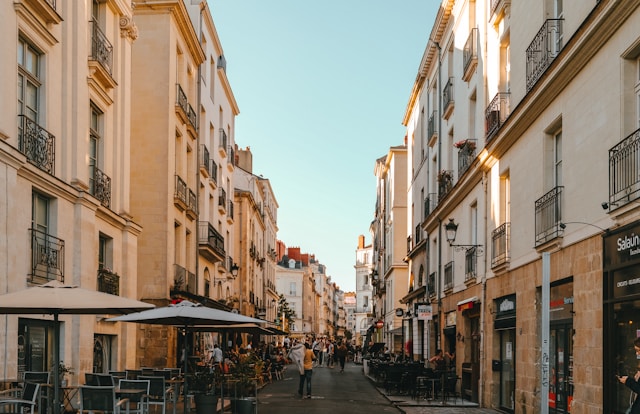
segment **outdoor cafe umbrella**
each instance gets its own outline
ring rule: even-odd
[[[111,318],[107,321],[131,322],[182,327],[186,333],[188,329],[197,330],[216,330],[221,325],[229,325],[249,323],[256,324],[265,323],[266,321],[259,319],[249,317],[235,313],[203,306],[200,304],[184,300],[176,304],[171,304],[165,307],[161,307]],[[187,341],[183,341],[184,365],[183,372],[187,375]],[[184,394],[186,397],[188,385],[185,380]],[[184,403],[184,411],[187,412],[187,405]]]
[[[153,308],[153,304],[143,302],[119,296],[82,288],[74,285],[67,285],[55,280],[44,284],[31,287],[18,291],[0,295],[0,314],[46,314],[53,315],[54,319],[53,364],[54,386],[54,401],[59,401],[59,342],[58,321],[61,314],[85,315],[98,314],[123,314]],[[54,404],[54,414],[59,414],[60,408],[58,404]]]

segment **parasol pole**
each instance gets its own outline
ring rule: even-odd
[[[184,414],[188,413],[187,405],[188,385],[188,379],[187,372],[188,368],[187,341],[187,326],[186,323],[184,327],[183,350],[183,370],[184,374],[183,401]]]
[[[54,388],[53,411],[54,414],[60,414],[59,397],[59,351],[60,345],[59,341],[60,337],[59,330],[59,317],[58,312],[54,312],[54,345],[53,360]]]

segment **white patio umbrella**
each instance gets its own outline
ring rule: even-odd
[[[178,303],[166,306],[120,316],[108,319],[107,321],[134,322],[181,327],[187,332],[189,330],[197,330],[202,331],[207,330],[214,331],[228,325],[243,324],[262,324],[267,322],[263,320],[249,317],[239,314],[222,310],[207,307],[188,301],[184,300]],[[187,340],[183,341],[184,362],[183,373],[187,374]],[[185,380],[184,395],[187,395],[187,383]],[[187,411],[187,406],[185,403],[184,408],[185,414]]]
[[[0,314],[44,314],[53,315],[54,319],[53,369],[54,379],[54,401],[59,401],[59,342],[58,321],[61,314],[87,315],[96,314],[123,314],[156,307],[151,304],[119,296],[82,288],[74,285],[66,285],[58,281],[52,281],[45,284],[35,286],[25,289],[0,295]],[[54,404],[54,414],[59,414],[60,408],[58,404]]]

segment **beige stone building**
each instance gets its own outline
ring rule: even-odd
[[[358,345],[363,345],[366,333],[373,322],[373,286],[372,282],[373,262],[373,244],[365,244],[365,235],[359,235],[356,249],[355,276],[356,287],[355,296],[355,301],[353,313],[353,320],[350,327],[351,320],[347,318],[347,329],[351,330],[353,335],[353,342]]]
[[[420,340],[434,348],[455,352],[455,370],[462,379],[457,385],[463,396],[484,406],[515,413],[540,412],[544,404],[554,413],[623,413],[628,405],[629,392],[613,380],[616,371],[633,372],[637,366],[630,343],[639,335],[637,268],[638,200],[637,145],[640,122],[640,70],[639,1],[513,2],[506,0],[465,2],[443,1],[434,23],[404,116],[411,156],[409,171],[423,175],[412,179],[411,205],[424,204],[424,212],[412,207],[408,221],[419,224],[426,242],[408,244],[409,271],[417,275],[425,262],[427,279],[423,300],[433,306],[433,317]]]
[[[390,148],[387,155],[377,160],[374,171],[377,182],[377,194],[375,218],[370,227],[373,240],[373,261],[374,293],[376,297],[374,304],[374,312],[376,320],[384,323],[383,327],[378,329],[374,336],[374,342],[384,342],[390,351],[397,355],[403,354],[404,345],[402,336],[403,330],[403,315],[397,312],[401,299],[406,295],[408,288],[407,263],[403,260],[406,256],[407,198],[407,182],[406,178],[407,164],[407,151],[406,146],[396,146]]]
[[[0,292],[7,293],[55,280],[89,289],[136,299],[144,297],[137,284],[139,238],[142,229],[130,197],[132,160],[130,156],[131,128],[131,52],[137,37],[131,1],[84,1],[19,0],[0,2],[0,48],[3,57],[0,63],[0,199]],[[104,316],[61,316],[57,327],[50,317],[38,315],[1,317],[0,325],[0,368],[5,378],[17,378],[25,371],[49,371],[53,362],[52,345],[55,330],[59,330],[61,339],[60,360],[74,369],[71,383],[84,380],[84,372],[121,368],[135,360],[134,327],[104,322]]]

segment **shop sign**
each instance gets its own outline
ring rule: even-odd
[[[637,269],[626,269],[613,272],[613,296],[616,298],[632,295],[640,294],[640,277],[638,274]]]
[[[497,306],[498,308],[496,314],[496,318],[504,317],[508,315],[513,315],[516,311],[516,297],[514,293],[497,300]]]
[[[619,231],[609,236],[604,238],[604,254],[605,268],[616,267],[627,263],[640,261],[640,225],[635,225]]]
[[[456,311],[452,311],[447,313],[445,319],[445,326],[455,326],[456,324],[457,315]]]
[[[417,303],[413,306],[415,306],[415,312],[418,318],[418,320],[432,320],[433,313],[432,312],[432,306],[426,303]]]

